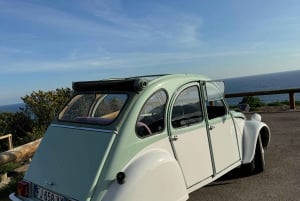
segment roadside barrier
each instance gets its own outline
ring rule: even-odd
[[[300,93],[300,88],[295,88],[293,89],[287,89],[277,90],[261,91],[249,92],[237,93],[225,94],[225,98],[245,97],[255,96],[264,95],[270,95],[285,94],[289,94],[289,97],[290,109],[296,109],[295,98],[295,93]]]
[[[24,161],[32,157],[37,149],[41,141],[41,139],[39,139],[34,141],[18,147],[12,149],[5,152],[0,153],[0,166],[10,162],[19,162]]]
[[[8,148],[9,150],[13,149],[12,138],[12,134],[6,134],[8,135],[0,136],[0,140],[2,140],[7,139],[8,143]]]

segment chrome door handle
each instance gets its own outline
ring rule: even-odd
[[[178,135],[173,135],[175,136],[172,136],[171,140],[172,138],[172,141],[177,141],[179,139]]]
[[[215,129],[215,126],[213,125],[209,125],[209,130],[211,130]]]

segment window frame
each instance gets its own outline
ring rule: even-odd
[[[176,130],[183,129],[199,125],[205,123],[205,114],[203,110],[202,101],[201,88],[199,82],[191,82],[180,87],[174,97],[172,103],[170,110],[170,118],[169,123],[172,129]],[[194,87],[195,87],[198,94],[198,102],[200,111],[200,116],[201,120],[200,121],[192,122],[192,123],[177,127],[176,128],[173,124],[173,110],[176,102],[179,96],[186,90]]]
[[[142,139],[146,138],[163,133],[166,130],[167,126],[167,112],[169,97],[167,90],[163,88],[161,88],[152,93],[146,100],[143,104],[143,105],[140,110],[139,113],[135,122],[135,133],[137,137]],[[139,119],[143,110],[150,99],[157,93],[159,93],[160,92],[164,92],[166,100],[165,101],[165,105],[163,111],[163,121],[164,125],[163,129],[158,132],[152,132],[146,135],[140,135],[138,131],[137,124],[140,122]]]
[[[226,102],[225,103],[224,99],[217,99],[219,100],[210,101],[206,101],[206,103],[207,117],[209,121],[219,118],[223,118],[228,116],[229,112]],[[219,114],[211,114],[212,111],[209,111],[215,108],[213,107],[217,108]],[[221,101],[219,102],[222,103],[222,106],[215,106],[214,105],[215,101],[216,103],[217,101]],[[224,107],[224,112],[222,111],[223,113],[221,116],[221,107],[222,107],[223,110]],[[210,107],[212,109],[207,109]]]
[[[130,95],[128,92],[124,92],[112,91],[114,92],[108,91],[89,91],[85,92],[82,92],[73,94],[73,95],[67,102],[63,108],[58,114],[56,120],[59,122],[72,123],[88,125],[104,126],[108,126],[114,123],[121,115],[121,114],[126,107],[130,99]],[[104,97],[99,99],[105,99],[106,96],[115,94],[118,95],[125,95],[126,99],[120,110],[118,115],[111,121],[110,121],[107,123],[101,123],[101,124],[95,121],[96,122],[90,121],[80,121],[64,120],[63,117],[65,113],[68,109],[68,105],[73,101],[76,96],[85,95],[92,95],[96,96],[98,95],[100,94],[104,95]],[[100,102],[98,103],[99,100],[96,101],[95,103],[95,99],[93,102],[89,107],[87,111],[88,111],[88,116],[86,117],[90,117],[95,118],[91,116],[89,116],[91,112],[94,113],[96,113],[97,109],[101,103]],[[77,101],[76,99],[75,103]]]

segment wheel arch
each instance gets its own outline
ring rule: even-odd
[[[255,154],[256,144],[259,134],[260,136],[262,141],[262,145],[265,150],[269,144],[271,137],[271,133],[269,127],[264,123],[259,121],[253,120],[249,120],[245,122],[245,124],[243,134],[243,156],[242,163],[245,164],[250,163],[253,159]]]
[[[271,135],[269,127],[265,125],[266,126],[261,127],[260,132],[259,132],[261,136],[262,144],[263,148],[266,149],[269,144],[271,137]]]
[[[126,176],[125,184],[120,184],[114,179],[105,196],[104,201],[118,201],[129,200],[133,201],[146,200],[144,201],[162,200],[166,201],[170,200],[183,201],[188,199],[188,194],[186,188],[186,186],[182,172],[178,163],[175,159],[168,151],[160,149],[151,149],[144,152],[133,159],[129,163],[122,171]]]

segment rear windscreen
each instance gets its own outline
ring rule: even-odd
[[[110,94],[94,93],[89,94],[79,94],[73,97],[68,103],[59,115],[59,120],[72,122],[97,124],[104,125],[110,124],[112,122],[118,117],[121,110],[125,104],[127,100],[128,96],[127,94]]]

